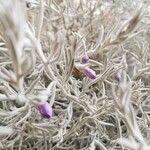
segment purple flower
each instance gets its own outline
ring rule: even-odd
[[[89,68],[90,67],[86,67],[83,69],[83,73],[89,78],[92,79],[96,79],[96,75],[95,71]]]
[[[41,101],[38,105],[38,109],[42,117],[45,118],[50,119],[52,116],[52,108],[48,102],[46,101],[42,102]]]
[[[87,54],[86,54],[81,58],[81,62],[84,64],[88,62],[89,60],[89,58]]]

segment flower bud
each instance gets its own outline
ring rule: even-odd
[[[86,54],[82,56],[81,61],[83,64],[87,63],[89,60],[89,58],[87,54]]]
[[[38,109],[42,117],[45,118],[50,119],[52,116],[52,108],[48,102],[46,101],[42,102],[41,101],[38,105]]]
[[[21,93],[17,95],[16,102],[16,106],[19,107],[24,106],[26,101],[26,98],[24,94]]]
[[[90,67],[85,67],[84,69],[83,67],[83,72],[88,78],[92,79],[96,79],[96,75],[95,71],[89,68]]]

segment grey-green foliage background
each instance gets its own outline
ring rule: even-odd
[[[149,1],[135,0],[116,0],[112,1],[92,0],[26,0],[28,1],[13,0],[1,1],[0,2],[0,106],[0,149],[39,150],[105,150],[150,150],[149,142],[150,132],[149,124],[150,120],[149,115],[149,92],[150,88],[149,84],[150,66],[150,30],[149,26],[150,22],[150,5]],[[53,107],[53,117],[49,120],[42,118],[37,109],[37,104],[43,100],[47,100]],[[82,74],[82,70],[86,65],[96,72],[97,76],[95,80],[91,80]],[[86,64],[81,64],[80,59],[86,52],[91,60]]]

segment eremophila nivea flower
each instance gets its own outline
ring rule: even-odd
[[[86,54],[82,56],[81,61],[83,64],[87,63],[89,60],[89,58],[87,54]]]
[[[52,117],[52,107],[50,105],[47,101],[43,101],[45,102],[40,102],[38,105],[38,109],[40,113],[43,118],[47,118],[48,119]]]
[[[96,75],[95,71],[89,68],[90,67],[85,67],[84,69],[83,67],[83,72],[88,78],[92,79],[96,79]]]

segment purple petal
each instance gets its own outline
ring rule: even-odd
[[[83,71],[86,76],[91,79],[96,79],[96,75],[95,71],[89,68],[90,67],[85,67]]]
[[[49,104],[49,103],[45,101],[46,102],[42,102],[38,104],[38,109],[40,113],[43,118],[47,118],[48,119],[52,117],[52,108]]]

